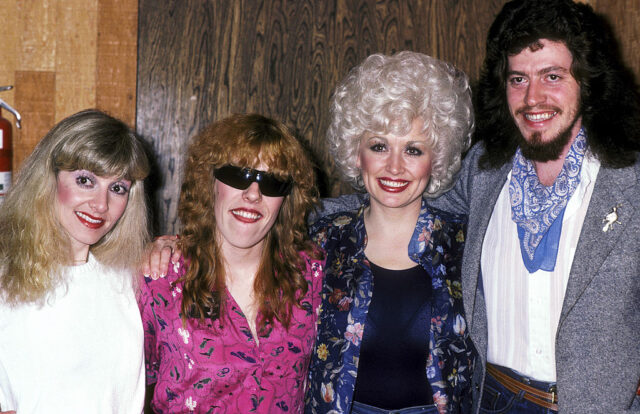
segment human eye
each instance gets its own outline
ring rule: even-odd
[[[513,87],[517,87],[522,85],[526,83],[526,78],[523,76],[518,75],[514,75],[508,78],[508,83]]]
[[[369,148],[373,151],[376,152],[383,152],[386,150],[386,146],[384,143],[380,142],[374,142],[376,143],[372,143]]]
[[[552,73],[547,75],[547,79],[553,82],[555,82],[561,80],[562,77],[561,76],[557,74]]]
[[[119,195],[123,195],[128,193],[131,185],[124,182],[115,182],[117,183],[113,183],[110,187],[110,190],[114,193]]]
[[[413,156],[420,156],[424,153],[423,152],[421,149],[414,146],[408,146],[405,151],[408,155]]]
[[[88,189],[93,187],[95,184],[95,179],[89,174],[85,172],[81,172],[76,176],[75,181],[76,183],[79,187]]]

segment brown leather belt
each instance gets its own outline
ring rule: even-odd
[[[492,376],[507,389],[515,394],[519,394],[521,391],[525,391],[523,397],[527,400],[547,409],[558,411],[558,397],[555,389],[551,392],[545,392],[530,386],[515,379],[497,369],[494,365],[487,363],[486,368],[488,374]]]

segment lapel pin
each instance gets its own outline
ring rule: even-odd
[[[605,224],[602,230],[605,232],[610,231],[608,230],[613,230],[613,227],[614,223],[621,224],[622,224],[618,219],[618,210],[621,206],[621,204],[619,204],[613,207],[612,207],[610,212],[606,215],[602,222],[605,223]]]

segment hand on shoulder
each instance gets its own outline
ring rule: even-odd
[[[157,238],[152,242],[147,245],[145,253],[140,264],[140,271],[145,277],[149,277],[154,280],[165,277],[167,273],[170,262],[174,264],[178,262],[181,256],[181,252],[177,244],[179,237],[178,235],[164,235]]]

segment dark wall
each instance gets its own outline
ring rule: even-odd
[[[306,140],[317,155],[318,163],[327,173],[326,193],[335,195],[350,188],[341,184],[325,151],[324,132],[328,123],[328,101],[334,86],[351,68],[373,52],[391,53],[407,49],[421,52],[453,62],[473,78],[477,77],[487,28],[502,4],[502,0],[421,1],[417,0],[393,1],[350,0],[334,1],[219,0],[215,1],[139,0],[139,32],[137,130],[152,143],[158,157],[158,168],[162,173],[159,190],[156,194],[160,221],[159,232],[177,232],[176,211],[184,155],[189,138],[211,122],[232,113],[257,112],[282,120]]]
[[[324,135],[328,122],[328,101],[334,86],[350,69],[371,53],[380,52],[388,54],[407,49],[425,53],[452,62],[476,80],[483,56],[486,31],[505,0],[300,0],[288,1],[266,0],[140,0],[137,102],[137,130],[152,143],[157,156],[160,183],[156,194],[160,233],[177,232],[176,210],[184,155],[190,137],[210,123],[232,113],[257,112],[282,120],[297,131],[300,137],[308,142],[316,154],[318,163],[328,176],[325,195],[335,195],[350,188],[340,183],[325,149]],[[628,26],[635,27],[633,18]],[[626,5],[636,0],[624,0]]]

